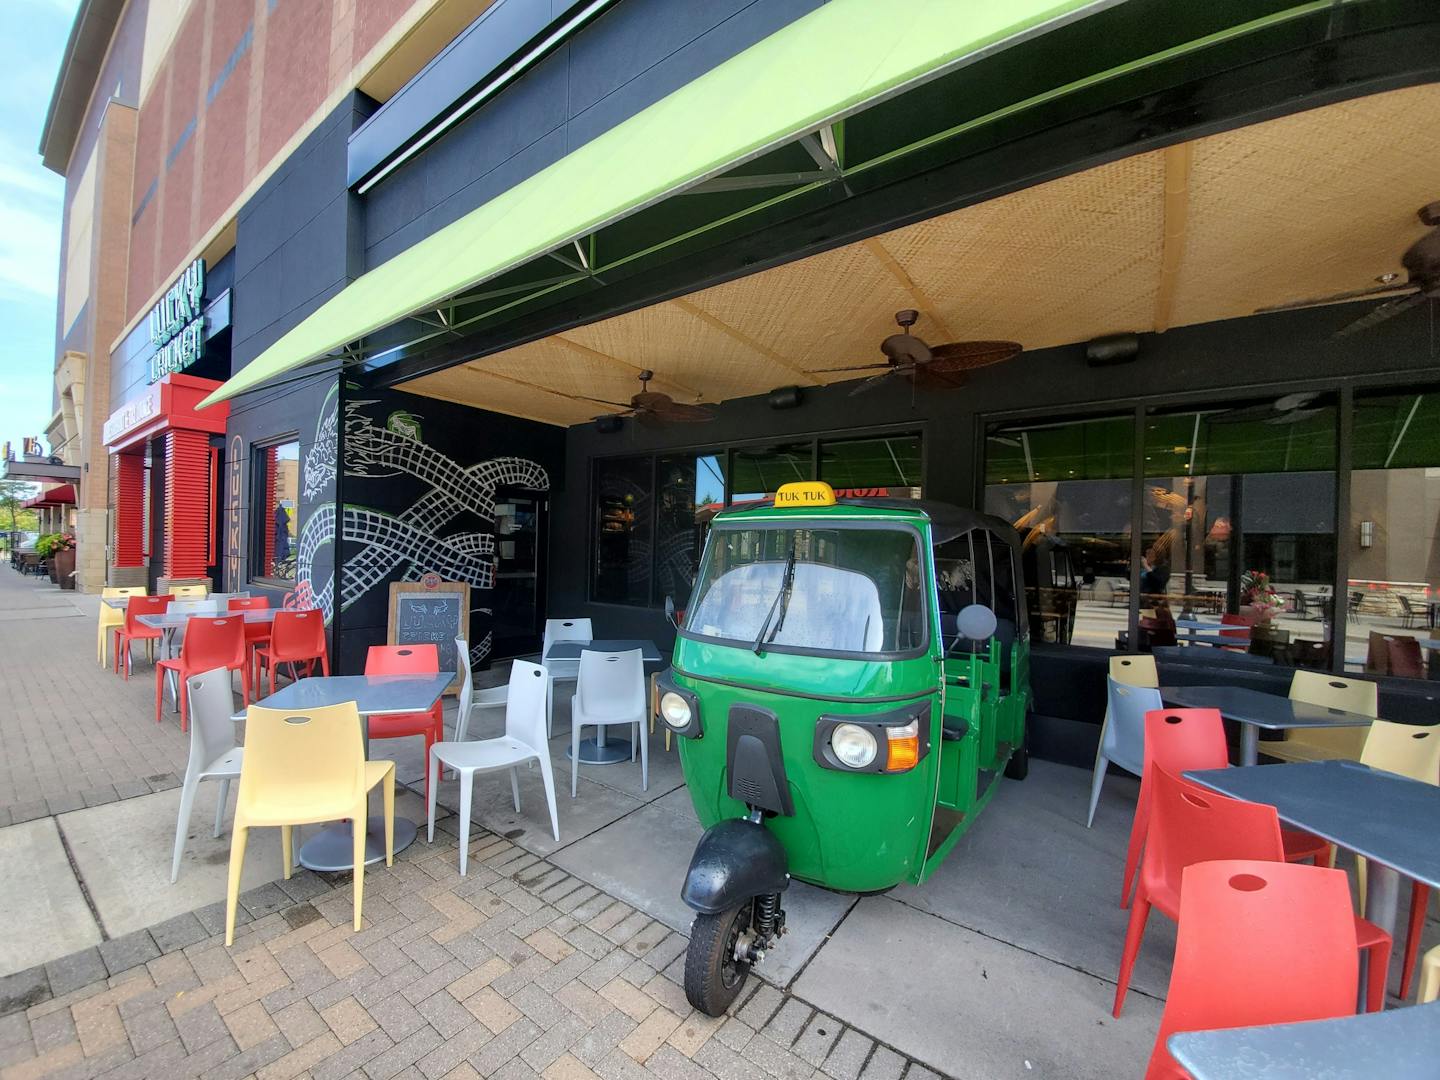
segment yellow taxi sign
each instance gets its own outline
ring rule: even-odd
[[[836,506],[836,498],[833,488],[827,483],[819,481],[789,483],[781,486],[776,493],[774,504],[777,508]]]

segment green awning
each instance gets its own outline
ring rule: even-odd
[[[209,396],[201,406],[229,399],[416,313],[436,308],[448,298],[573,242],[684,189],[923,80],[975,60],[1064,21],[1110,6],[1115,0],[831,0],[355,280]]]

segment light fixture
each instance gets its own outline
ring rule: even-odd
[[[804,402],[801,387],[792,385],[774,389],[767,396],[767,403],[773,410],[785,410],[799,407]]]
[[[1388,272],[1376,276],[1375,281],[1382,285],[1389,285],[1397,281],[1400,275],[1395,272]]]
[[[1375,522],[1372,520],[1362,520],[1359,524],[1359,546],[1363,549],[1368,549],[1373,547],[1375,534]]]

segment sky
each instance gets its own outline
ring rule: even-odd
[[[6,104],[0,111],[0,442],[11,440],[18,454],[20,440],[27,435],[42,436],[52,413],[56,297],[64,179],[44,168],[37,149],[46,111],[78,0],[0,0],[0,100]]]

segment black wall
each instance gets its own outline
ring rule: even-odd
[[[571,151],[817,7],[824,0],[709,0],[699,3],[670,0],[623,0],[426,150],[386,178],[366,195],[365,266],[372,268],[549,165]]]
[[[744,440],[780,440],[819,434],[914,430],[923,434],[925,496],[976,507],[981,487],[979,443],[987,420],[1003,416],[1126,413],[1139,404],[1209,396],[1242,399],[1275,395],[1298,386],[1337,389],[1342,385],[1397,384],[1440,378],[1440,366],[1424,311],[1416,310],[1354,337],[1335,340],[1332,332],[1356,317],[1357,308],[1349,306],[1226,321],[1142,336],[1139,359],[1122,367],[1088,367],[1082,344],[1026,353],[1006,364],[974,372],[961,391],[913,395],[900,379],[854,398],[849,395],[855,384],[805,389],[803,406],[789,411],[772,411],[761,396],[721,404],[713,423],[651,429],[628,424],[617,434],[602,434],[589,424],[569,428],[566,448],[567,490],[554,503],[553,530],[585,544],[586,558],[568,555],[552,562],[550,608],[554,616],[593,618],[608,637],[637,636],[668,644],[674,637],[660,610],[592,602],[588,598],[593,532],[592,459],[665,449],[722,447]],[[1037,717],[1031,731],[1036,753],[1082,764],[1091,761],[1103,707],[1105,652],[1091,649],[1037,647],[1032,668]],[[1440,716],[1440,701],[1426,684],[1393,680],[1381,692],[1387,717]],[[1289,668],[1251,676],[1271,689],[1286,692]]]
[[[344,473],[341,483],[345,564],[340,576],[341,604],[339,654],[341,671],[361,672],[367,647],[386,642],[390,582],[416,580],[429,569],[449,580],[467,580],[471,585],[470,645],[474,664],[488,660],[490,628],[488,574],[493,571],[494,527],[492,511],[496,487],[517,487],[563,495],[564,429],[391,390],[372,393],[347,393],[343,408]],[[572,556],[573,546],[563,537],[551,555],[551,566]]]

